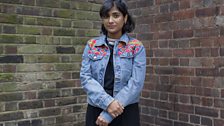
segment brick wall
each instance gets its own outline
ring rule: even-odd
[[[224,0],[137,0],[127,0],[132,13],[136,17],[137,27],[135,31],[134,36],[143,41],[147,50],[147,75],[144,89],[141,95],[141,116],[142,126],[203,126],[224,126],[224,27]]]
[[[86,95],[80,87],[79,76],[81,57],[82,52],[85,44],[88,39],[99,34],[100,22],[98,12],[101,0],[0,0],[0,126],[75,126],[83,126],[86,104]]]
[[[102,0],[0,0],[0,126],[83,126],[86,104],[86,95],[80,87],[79,76],[79,72],[82,52],[85,44],[88,39],[98,35],[101,23],[99,19],[98,11]],[[134,16],[136,23],[136,29],[131,35],[137,38],[143,42],[147,51],[147,75],[145,85],[141,97],[141,116],[142,126],[197,126],[201,125],[214,126],[223,126],[224,122],[224,39],[224,2],[221,0],[126,0],[129,6],[130,12]]]

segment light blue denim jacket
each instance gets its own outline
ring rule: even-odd
[[[114,81],[114,85],[113,96],[111,96],[105,92],[104,88],[104,77],[107,65],[109,60],[110,54],[110,50],[105,41],[106,37],[105,35],[89,40],[84,50],[82,58],[83,58],[82,63],[80,74],[81,84],[87,94],[87,101],[90,105],[98,107],[103,109],[101,115],[106,121],[110,123],[114,118],[106,111],[109,104],[114,100],[116,100],[123,105],[123,107],[127,106],[127,105],[135,103],[139,101],[140,93],[143,87],[144,83],[146,68],[146,58],[145,49],[142,43],[136,39],[130,37],[126,34],[123,34],[119,40],[115,42],[113,54],[114,74],[115,74]]]

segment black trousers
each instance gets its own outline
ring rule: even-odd
[[[125,107],[124,112],[116,118],[114,119],[113,120],[109,125],[110,126],[140,126],[140,121],[139,110],[138,103],[134,103],[134,104],[129,105]],[[90,105],[87,106],[86,121],[86,126],[97,126],[96,123],[96,121],[98,117],[102,111],[102,109],[100,108],[95,107]]]

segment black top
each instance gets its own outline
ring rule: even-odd
[[[110,51],[110,56],[109,61],[107,65],[105,74],[104,79],[104,88],[107,93],[112,96],[113,96],[114,79],[114,73],[113,58],[113,50],[114,44],[113,44],[114,42],[108,39],[108,41],[106,40],[107,43],[109,47]]]

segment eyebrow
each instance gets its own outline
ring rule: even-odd
[[[115,11],[110,14],[122,14],[122,13],[118,11]]]

